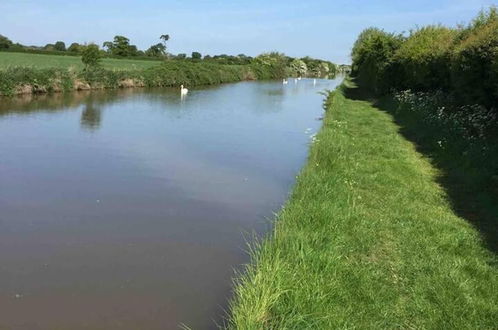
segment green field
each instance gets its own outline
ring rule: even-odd
[[[77,69],[82,69],[84,66],[79,56],[46,55],[44,54],[17,53],[9,52],[0,52],[0,69],[16,66],[39,68],[68,68],[73,67]],[[102,66],[107,69],[120,70],[127,70],[144,69],[159,65],[162,61],[123,59],[118,59],[104,58],[101,62]]]
[[[277,218],[273,234],[252,251],[253,262],[237,284],[231,310],[230,328],[239,329],[495,329],[498,322],[498,275],[495,258],[484,246],[479,233],[464,219],[455,214],[444,190],[437,182],[439,174],[429,160],[416,151],[415,146],[401,135],[391,115],[375,107],[369,102],[348,98],[356,89],[345,88],[330,94],[327,102],[324,123],[311,149],[308,163],[299,176],[290,199]]]

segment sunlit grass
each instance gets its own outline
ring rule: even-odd
[[[228,327],[239,329],[305,329],[366,328],[437,329],[493,329],[498,323],[498,274],[494,257],[483,246],[479,235],[468,223],[453,212],[444,191],[435,181],[439,173],[416,151],[414,146],[400,135],[390,115],[375,108],[369,102],[347,99],[340,90],[329,95],[324,123],[311,149],[308,163],[299,176],[290,200],[277,217],[274,233],[252,251],[253,262],[237,284]]]
[[[80,70],[84,67],[80,56],[44,55],[46,54],[15,53],[11,52],[0,52],[0,69],[4,69],[10,67],[30,67],[39,69],[46,68],[72,68]],[[101,60],[102,66],[107,69],[124,70],[145,69],[156,66],[162,63],[161,61],[126,59],[121,59],[105,58]]]

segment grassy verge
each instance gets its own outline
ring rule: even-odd
[[[111,70],[100,67],[84,70],[75,70],[71,68],[54,68],[10,67],[0,71],[0,95],[10,95],[39,93],[62,92],[76,90],[84,90],[129,87],[170,87],[182,84],[187,86],[208,85],[264,78],[273,75],[270,68],[257,68],[253,65],[224,65],[200,62],[196,63],[184,61],[166,61],[159,65],[143,69],[135,69],[131,66],[126,70]]]
[[[483,245],[480,235],[472,226],[453,212],[445,192],[436,181],[440,174],[402,135],[390,115],[374,107],[369,102],[349,99],[340,90],[332,93],[325,104],[327,110],[322,129],[311,149],[307,166],[301,172],[289,201],[277,218],[273,234],[253,250],[253,261],[236,287],[229,327],[240,329],[302,329],[369,328],[492,329],[498,324],[498,275],[495,258]]]

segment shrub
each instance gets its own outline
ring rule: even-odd
[[[289,63],[289,59],[283,54],[275,52],[269,53],[264,53],[258,56],[253,60],[252,65],[258,79],[279,79],[285,77],[287,73],[287,67]]]
[[[7,49],[11,47],[12,45],[12,41],[6,37],[2,35],[0,35],[0,49]]]
[[[307,74],[308,70],[306,63],[302,60],[298,59],[295,59],[290,63],[289,68],[289,72],[291,76],[304,76]]]
[[[456,35],[456,31],[442,26],[427,26],[412,32],[410,35],[400,46],[393,57],[391,65],[393,66],[398,78],[396,87],[402,89],[428,90],[437,89],[448,89],[450,82],[450,64],[449,66],[450,55],[449,51],[454,41]]]
[[[57,41],[54,46],[54,49],[57,51],[66,51],[66,47],[64,42],[62,41]]]
[[[455,48],[453,53],[451,70],[452,76],[453,86],[462,103],[479,103],[488,107],[492,107],[496,108],[498,104],[498,12],[496,8],[491,8],[489,11],[480,13],[478,17],[465,29],[461,32],[460,39]]]
[[[94,67],[98,65],[101,58],[100,52],[98,46],[94,44],[89,44],[85,49],[82,54],[82,62],[85,64],[86,68],[90,67]]]
[[[388,68],[391,63],[395,53],[402,43],[403,39],[401,35],[392,34],[376,28],[368,28],[361,33],[358,38],[353,47],[351,56],[353,61],[352,72],[357,78],[358,85],[371,89],[376,92],[380,92],[384,91],[388,88],[390,79],[395,77]]]

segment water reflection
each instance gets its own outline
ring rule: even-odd
[[[282,205],[297,173],[305,161],[311,134],[318,130],[323,96],[316,94],[326,88],[332,89],[339,81],[316,81],[303,79],[296,85],[282,86],[281,82],[247,82],[191,90],[183,100],[177,89],[154,89],[102,91],[2,99],[0,105],[0,328],[49,329],[172,329],[183,323],[195,329],[216,328],[215,322],[221,322],[230,292],[233,270],[248,260],[245,252],[247,233],[264,233],[269,227],[268,220]]]
[[[87,129],[92,131],[97,129],[100,127],[101,123],[102,114],[100,109],[96,107],[90,99],[90,101],[86,103],[83,110],[81,114],[81,126],[83,129]]]

